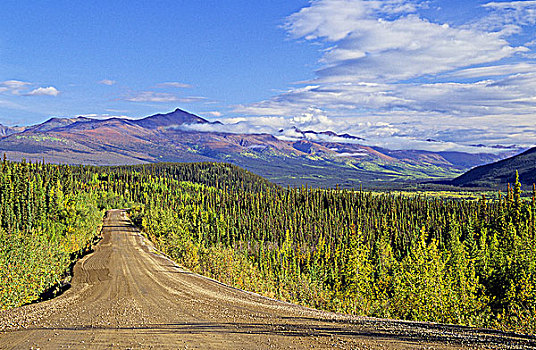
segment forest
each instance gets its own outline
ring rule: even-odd
[[[519,181],[491,200],[483,196],[478,200],[443,199],[431,196],[315,188],[281,188],[256,175],[229,164],[200,163],[184,164],[170,163],[109,167],[72,166],[6,161],[0,164],[0,308],[16,307],[39,299],[44,292],[64,283],[69,267],[96,242],[104,210],[129,207],[131,219],[158,248],[184,267],[234,286],[272,297],[316,308],[359,315],[450,323],[529,333],[536,332],[536,202],[534,185],[524,192]]]

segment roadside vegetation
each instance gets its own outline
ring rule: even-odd
[[[303,188],[290,190],[267,190],[258,192],[224,191],[200,185],[166,182],[160,195],[157,186],[147,191],[150,195],[144,205],[133,211],[132,215],[159,248],[188,268],[234,286],[277,298],[317,308],[360,315],[482,326],[532,333],[536,331],[536,301],[535,202],[522,200],[519,182],[498,200],[489,201],[484,197],[478,201],[450,200],[418,196],[382,195],[360,192]]]
[[[69,167],[64,166],[8,162],[4,160],[0,166],[0,309],[19,306],[38,299],[42,293],[49,289],[62,284],[71,263],[80,255],[87,251],[98,232],[102,219],[102,210],[98,208],[99,192],[85,190],[85,185],[74,178]]]
[[[81,238],[78,244],[62,250],[71,254],[92,240],[97,223],[89,220],[87,212],[99,218],[103,209],[127,205],[131,207],[131,217],[145,232],[158,248],[187,268],[229,284],[269,296],[317,308],[361,315],[461,324],[536,333],[536,207],[534,189],[528,199],[522,197],[521,184],[517,182],[505,193],[491,200],[484,196],[477,200],[453,199],[415,195],[383,194],[335,189],[329,190],[306,188],[282,189],[253,174],[226,164],[164,164],[127,167],[61,167],[3,162],[2,177],[10,179],[57,176],[34,203],[47,203],[47,194],[60,183],[62,196],[52,205],[47,204],[40,214],[48,224],[37,221],[18,227],[2,222],[4,240],[28,245],[37,250],[54,246],[62,247],[79,235],[76,228],[92,227],[85,240]],[[21,265],[11,271],[27,270],[29,276],[17,283],[33,283],[30,278],[49,281],[37,261],[33,270]],[[3,294],[12,297],[13,281],[3,276],[0,285]],[[24,167],[46,167],[42,176],[38,170],[27,171],[32,175],[7,175],[7,171],[24,171]],[[8,255],[23,249],[2,249],[2,263],[13,261]],[[75,208],[75,198],[83,198],[79,206],[63,215],[53,214],[60,208]],[[22,218],[19,222],[26,223],[23,209],[12,209]],[[29,192],[23,180],[17,196]],[[26,300],[2,304],[6,307],[19,305]],[[27,201],[23,200],[12,208],[23,208]],[[2,185],[2,196],[12,190]],[[83,218],[87,224],[74,224]]]

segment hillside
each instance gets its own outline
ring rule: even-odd
[[[166,163],[146,164],[122,166],[91,167],[79,167],[73,168],[73,172],[78,178],[88,180],[88,173],[98,174],[99,178],[107,178],[109,173],[115,173],[122,174],[117,177],[123,180],[124,174],[140,174],[138,176],[149,174],[182,182],[191,182],[205,185],[220,189],[229,189],[252,192],[258,192],[271,189],[276,189],[279,187],[262,177],[237,166],[226,163],[210,163]]]
[[[471,187],[498,187],[508,183],[512,184],[515,180],[515,171],[519,171],[520,183],[528,185],[536,182],[536,147],[528,150],[520,154],[497,162],[477,167],[458,177],[450,183],[456,186]]]
[[[269,134],[238,134],[194,131],[190,126],[200,124],[216,124],[181,109],[177,109],[171,113],[157,114],[138,120],[116,118],[96,119],[83,117],[71,118],[52,118],[40,124],[21,128],[5,128],[0,137],[0,151],[13,161],[23,159],[58,163],[99,165],[126,165],[161,162],[225,162],[241,166],[278,184],[296,186],[306,183],[313,186],[333,187],[337,184],[347,187],[358,187],[362,184],[378,186],[391,186],[395,183],[425,180],[440,180],[453,178],[473,167],[495,161],[514,154],[517,150],[508,150],[499,154],[485,153],[474,154],[458,152],[436,152],[409,150],[396,151],[363,145],[364,140],[357,136],[347,134],[339,135],[331,131],[298,131],[299,137],[293,141],[284,140]]]

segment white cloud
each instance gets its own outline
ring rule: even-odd
[[[22,81],[16,80],[8,80],[6,81],[0,82],[0,93],[8,93],[12,95],[37,96],[57,96],[60,92],[54,86],[31,88],[36,86],[36,84],[29,82]]]
[[[55,87],[51,86],[47,87],[39,87],[30,91],[24,94],[27,96],[55,96],[59,95],[60,91],[58,91]]]
[[[131,97],[125,98],[126,101],[135,102],[174,102],[180,100],[177,96],[167,93],[160,93],[149,91],[143,91],[145,92],[140,92],[135,95]]]
[[[502,2],[491,2],[483,5],[481,6],[485,7],[504,9],[512,9],[519,10],[529,8],[536,8],[536,1],[526,0],[522,0],[524,1]]]
[[[0,84],[0,85],[5,86],[12,89],[18,89],[32,84],[28,82],[26,82],[15,80],[9,80],[1,83]]]
[[[302,10],[288,17],[284,27],[291,37],[325,45],[316,78],[299,87],[294,87],[267,100],[235,107],[235,112],[248,116],[236,123],[235,128],[256,130],[255,123],[259,123],[258,116],[268,117],[279,122],[277,128],[310,127],[317,131],[328,130],[364,137],[371,144],[388,146],[394,148],[414,147],[424,149],[476,150],[471,144],[511,144],[530,145],[535,143],[529,136],[536,127],[536,63],[531,58],[531,45],[517,46],[509,42],[510,35],[522,33],[524,25],[536,22],[531,17],[536,1],[501,3],[490,3],[483,6],[488,12],[484,17],[462,25],[439,23],[421,16],[420,11],[425,2],[398,0],[375,1],[371,0],[315,0]],[[440,140],[432,144],[427,139]],[[263,130],[271,129],[269,125],[264,125]]]
[[[199,96],[194,96],[180,97],[170,93],[159,92],[149,91],[145,91],[139,92],[131,96],[124,98],[124,100],[132,102],[172,102],[191,103],[206,100],[206,98]]]
[[[280,129],[285,127],[289,124],[285,117],[251,117],[249,118],[230,118],[221,120],[222,124],[201,124],[181,125],[182,129],[207,132],[211,131],[233,133],[265,133],[274,134]]]
[[[184,103],[192,103],[196,102],[207,101],[207,98],[202,96],[187,96],[189,97],[185,97],[179,98],[179,100],[177,101]]]
[[[125,113],[129,112],[128,110],[118,109],[107,108],[106,110],[107,112],[118,113]]]
[[[535,132],[518,123],[510,124],[508,120],[502,120],[496,117],[497,129],[492,133],[493,128],[485,129],[480,129],[474,126],[483,123],[481,119],[462,122],[454,117],[448,117],[444,119],[444,125],[438,127],[436,120],[438,114],[415,112],[399,112],[363,117],[357,123],[355,117],[331,117],[329,121],[317,119],[313,122],[306,120],[301,123],[292,118],[278,117],[265,117],[229,118],[221,120],[224,124],[202,124],[182,125],[181,129],[190,131],[258,134],[262,133],[271,134],[284,141],[294,141],[304,138],[303,134],[298,132],[295,127],[303,131],[334,131],[339,134],[349,134],[366,140],[352,139],[328,135],[316,135],[309,133],[305,137],[311,141],[353,143],[372,146],[386,147],[395,150],[404,149],[418,149],[432,151],[461,151],[471,153],[499,153],[505,151],[499,148],[483,147],[479,144],[486,144],[490,146],[498,144],[510,145],[514,144],[528,147],[534,144]],[[511,139],[511,134],[522,134],[522,138]],[[448,137],[449,141],[429,141]]]
[[[378,17],[388,14],[394,15],[415,12],[420,5],[416,1],[400,0],[367,1],[359,0],[318,0],[311,1],[311,5],[288,17],[284,26],[291,35],[296,38],[304,38],[308,40],[323,38],[333,42],[341,40],[362,27],[365,19]]]
[[[310,6],[289,17],[285,27],[293,37],[314,40],[320,39],[334,45],[327,49],[321,61],[323,66],[318,70],[319,81],[337,82],[382,81],[395,81],[444,72],[467,66],[494,62],[521,52],[526,52],[528,48],[511,46],[499,33],[481,31],[431,22],[414,13],[417,7],[408,1],[385,2],[354,0],[320,0],[312,2]]]
[[[490,11],[489,15],[477,21],[477,25],[481,26],[489,30],[501,30],[515,34],[521,32],[521,27],[524,26],[536,24],[536,1],[530,1],[499,2],[491,2],[481,5],[485,8]]]
[[[160,83],[156,85],[156,88],[166,88],[170,87],[177,88],[191,88],[192,86],[188,84],[177,82],[163,82],[165,83]]]
[[[513,64],[495,65],[463,69],[453,72],[448,76],[463,78],[477,78],[499,76],[516,74],[523,73],[530,73],[536,71],[536,64],[524,62],[521,63]]]
[[[6,92],[10,93],[14,95],[20,95],[22,91],[26,89],[33,84],[29,82],[20,81],[16,80],[8,80],[6,81],[0,82],[0,93]]]
[[[286,94],[285,113],[263,117],[251,116],[222,121],[236,124],[223,127],[228,132],[264,132],[279,135],[278,130],[291,128],[295,126],[302,130],[324,131],[329,130],[342,134],[346,133],[367,139],[365,141],[331,140],[341,142],[353,142],[399,149],[413,148],[436,151],[443,150],[456,150],[476,153],[483,152],[498,152],[502,150],[470,146],[474,144],[494,145],[498,144],[509,145],[514,144],[529,147],[535,144],[533,136],[535,127],[536,99],[522,97],[536,90],[536,86],[530,76],[518,76],[516,80],[524,80],[524,83],[507,79],[498,82],[486,81],[469,84],[456,83],[416,84],[397,85],[391,92],[397,102],[388,108],[366,108],[366,105],[360,105],[359,101],[366,103],[366,96],[358,89],[352,90],[345,86],[337,90],[336,86],[308,91],[306,96],[299,94],[294,101],[293,93]],[[248,110],[260,112],[260,116],[265,116],[267,111],[278,111],[282,102],[268,100]],[[436,139],[442,142],[430,144],[426,139]],[[371,99],[369,106],[377,104],[377,100]],[[316,108],[307,109],[310,103],[315,103]],[[353,100],[359,102],[352,107]],[[330,90],[327,97],[324,90]]]
[[[404,96],[398,96],[394,90],[398,87],[385,84],[359,83],[325,83],[321,85],[313,85],[302,88],[290,90],[269,100],[263,101],[246,106],[237,106],[235,111],[239,113],[258,115],[268,115],[293,116],[301,114],[316,108],[317,109],[331,110],[329,114],[338,113],[347,113],[353,110],[376,109],[406,105],[413,103],[413,99],[409,99]]]
[[[104,85],[110,86],[116,84],[116,81],[114,80],[104,79],[100,81],[97,83]]]
[[[223,114],[221,112],[217,111],[212,111],[205,113],[207,114],[214,117],[221,117]]]

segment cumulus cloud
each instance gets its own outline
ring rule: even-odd
[[[110,86],[116,84],[116,81],[114,80],[104,79],[100,81],[97,83],[104,85]]]
[[[39,87],[30,91],[25,94],[27,96],[55,96],[59,95],[60,91],[55,88],[56,87],[50,86],[48,87]]]
[[[44,87],[39,87],[35,88],[36,84],[29,82],[22,81],[16,80],[9,80],[0,82],[0,93],[15,95],[32,96],[56,96],[61,92],[52,86]]]
[[[483,17],[461,25],[438,22],[422,16],[420,12],[427,3],[407,0],[314,0],[307,6],[287,18],[284,27],[292,38],[323,44],[322,56],[316,70],[316,78],[266,100],[235,107],[235,112],[249,117],[233,126],[242,130],[259,116],[273,118],[282,129],[295,125],[348,133],[365,138],[372,144],[394,148],[415,147],[423,149],[475,149],[471,144],[488,143],[530,145],[535,143],[529,136],[536,127],[536,121],[533,117],[536,112],[536,64],[530,57],[533,53],[530,45],[516,45],[511,43],[510,36],[522,34],[523,26],[532,25],[536,21],[533,17],[536,1],[494,2],[483,5],[486,13]],[[432,146],[428,139],[438,140]]]

